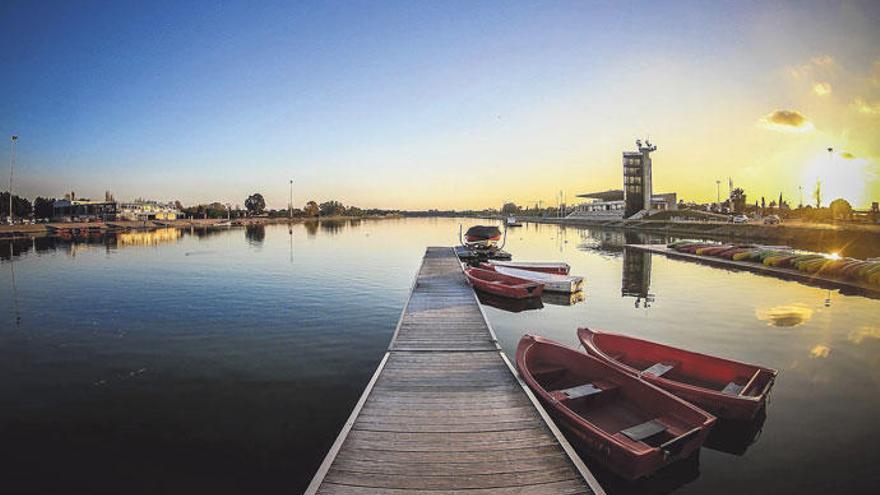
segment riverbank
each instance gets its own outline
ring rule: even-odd
[[[231,219],[188,219],[145,221],[106,221],[84,222],[55,222],[42,224],[0,225],[0,239],[11,239],[37,237],[52,235],[61,232],[77,231],[100,232],[120,232],[138,230],[151,230],[161,228],[205,228],[229,226],[243,226],[330,221],[375,220],[393,218],[402,218],[398,215],[388,215],[386,216],[343,216],[283,218],[254,217]]]
[[[722,240],[731,242],[788,245],[797,248],[823,252],[837,252],[843,255],[863,258],[877,256],[880,243],[880,225],[856,224],[819,224],[798,222],[770,225],[752,223],[744,224],[735,224],[723,222],[681,222],[657,220],[619,220],[599,221],[583,219],[563,218],[518,217],[521,221],[575,226],[614,229],[664,235],[671,238],[692,238]]]

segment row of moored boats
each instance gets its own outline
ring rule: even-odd
[[[626,479],[643,478],[680,459],[688,458],[702,447],[718,418],[739,423],[752,422],[762,413],[777,374],[774,369],[694,352],[628,336],[580,328],[577,335],[584,352],[539,336],[526,335],[520,340],[516,355],[517,366],[523,379],[558,422],[594,460]],[[582,289],[583,277],[569,275],[570,265],[560,262],[513,262],[493,256],[502,235],[497,227],[478,226],[469,229],[461,244],[469,251],[471,263],[463,265],[466,276],[475,289],[507,298],[522,299],[538,297],[545,291],[573,293]],[[755,247],[736,246],[704,245],[675,243],[668,246],[673,249],[689,250],[735,256],[753,252]]]
[[[802,252],[786,247],[762,246],[746,244],[724,244],[689,241],[677,241],[667,245],[667,247],[679,252],[739,261],[761,263],[766,266],[788,268],[815,275],[844,281],[860,283],[880,288],[880,259],[863,260],[826,254]]]
[[[631,337],[581,328],[577,335],[585,352],[538,336],[526,335],[519,342],[516,359],[520,374],[561,426],[586,449],[590,457],[624,478],[638,480],[678,460],[688,458],[703,445],[718,418],[740,422],[750,422],[762,412],[777,374],[776,370],[685,350]]]
[[[471,263],[464,266],[465,273],[473,288],[484,292],[511,299],[523,299],[540,297],[544,291],[571,294],[580,291],[583,286],[583,277],[569,274],[570,266],[563,262],[519,262],[497,259],[492,255],[499,250],[498,244],[502,236],[501,230],[494,226],[473,226],[465,233],[463,243],[465,248],[476,255],[470,257]]]

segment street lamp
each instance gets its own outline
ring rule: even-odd
[[[289,182],[290,186],[289,205],[288,211],[289,209],[289,220],[292,220],[292,187],[293,181],[291,178]]]
[[[716,184],[717,196],[716,203],[720,205],[720,185],[721,181],[720,180],[716,180]]]
[[[12,224],[13,222],[13,179],[14,175],[15,155],[15,146],[18,136],[16,135],[11,135],[11,147],[10,170],[9,193],[9,223]]]

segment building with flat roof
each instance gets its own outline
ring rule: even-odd
[[[618,189],[577,195],[588,200],[576,206],[568,216],[582,218],[605,219],[640,217],[648,214],[653,210],[671,210],[677,208],[677,193],[654,194],[652,186],[652,163],[650,154],[658,148],[646,140],[643,145],[642,140],[636,140],[638,151],[623,151],[623,189]]]
[[[136,201],[120,204],[119,210],[119,217],[124,220],[139,221],[162,220],[174,220],[181,217],[182,213],[176,207],[174,203],[164,203],[148,200],[134,200]]]
[[[61,221],[94,221],[99,220],[104,221],[115,220],[117,213],[117,205],[115,201],[94,201],[87,199],[62,199],[56,200],[53,204],[53,219]]]

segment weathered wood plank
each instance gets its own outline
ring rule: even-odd
[[[383,361],[306,493],[331,495],[416,493],[486,495],[566,495],[578,493],[603,493],[560,435],[513,374],[451,248],[428,248],[408,301]]]

